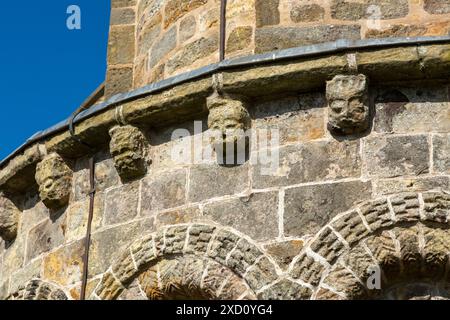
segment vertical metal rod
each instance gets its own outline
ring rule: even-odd
[[[85,241],[83,260],[83,267],[82,282],[81,287],[80,300],[86,300],[86,292],[88,277],[89,253],[90,244],[91,240],[91,229],[94,210],[95,192],[95,160],[93,155],[89,160],[90,182],[90,190],[89,197],[90,195],[89,211]]]
[[[219,49],[220,53],[220,61],[223,61],[225,58],[226,35],[226,16],[227,0],[221,0],[220,17],[220,45]]]

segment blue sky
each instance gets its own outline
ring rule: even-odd
[[[0,22],[1,47],[0,54],[0,107],[2,111],[0,130],[0,159],[4,158],[37,131],[44,129],[68,117],[105,78],[106,66],[106,56],[110,8],[110,0],[26,0],[22,1],[1,1]],[[66,21],[69,16],[66,12],[69,5],[78,5],[81,10],[81,30],[67,30]]]

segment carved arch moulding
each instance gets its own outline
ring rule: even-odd
[[[19,288],[16,292],[10,295],[6,300],[69,300],[69,296],[59,285],[37,279],[32,279],[23,286]]]
[[[433,299],[450,298],[450,276],[449,272],[450,238],[450,192],[430,191],[421,193],[404,193],[376,199],[362,204],[354,209],[336,216],[329,224],[322,228],[290,265],[289,273],[291,277],[304,283],[310,290],[310,299]],[[379,284],[376,283],[379,275]]]
[[[450,239],[450,192],[430,191],[421,193],[403,193],[380,198],[365,202],[352,209],[336,216],[306,243],[299,255],[294,258],[287,271],[283,272],[270,256],[250,238],[231,228],[210,224],[186,224],[169,226],[135,241],[106,272],[92,294],[90,299],[118,299],[134,284],[138,284],[141,291],[149,299],[423,299],[450,298],[450,275],[449,271]],[[379,287],[369,285],[378,270],[380,274]]]

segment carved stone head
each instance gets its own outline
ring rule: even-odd
[[[15,239],[17,235],[17,229],[20,212],[13,202],[0,193],[0,237],[7,241],[11,241]]]
[[[41,199],[48,208],[54,210],[58,209],[68,204],[70,196],[73,172],[61,157],[57,153],[53,153],[48,155],[37,165],[35,178],[39,186],[39,191]]]
[[[142,132],[138,128],[128,125],[126,126],[116,126],[110,129],[109,133],[111,137],[110,146],[110,152],[114,159],[116,169],[123,180],[128,180],[140,177],[146,173],[147,169],[146,153],[147,141]]]
[[[250,117],[244,103],[241,99],[221,96],[216,93],[207,99],[207,106],[209,110],[208,125],[209,129],[214,130],[212,142],[216,144],[220,144],[235,143],[242,138],[243,132],[250,127]]]
[[[368,129],[370,117],[369,107],[368,86],[368,82],[365,75],[339,75],[333,78],[331,81],[327,82],[326,93],[329,105],[329,117],[328,128],[333,134],[340,135],[346,135],[360,133]]]

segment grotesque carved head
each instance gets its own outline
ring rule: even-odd
[[[146,154],[147,140],[141,131],[135,127],[127,125],[128,126],[114,126],[109,132],[111,137],[110,146],[110,152],[114,159],[116,168],[121,178],[125,180],[133,179],[141,176],[145,174],[147,169]]]
[[[0,192],[0,237],[7,241],[11,241],[15,239],[17,232],[18,221],[20,212],[18,208],[7,198]]]
[[[328,128],[333,134],[340,135],[344,135],[360,133],[368,129],[370,116],[369,108],[368,87],[367,79],[365,75],[339,75],[335,77],[327,83],[326,93],[329,104],[329,117]]]
[[[39,186],[39,191],[41,199],[48,208],[54,210],[58,209],[66,205],[69,201],[71,190],[72,175],[73,175],[72,171],[62,158],[57,153],[48,154],[37,166],[35,179]]]
[[[209,129],[213,130],[213,144],[220,144],[235,143],[243,137],[243,132],[250,127],[250,117],[242,99],[233,98],[229,96],[224,97],[216,93],[207,99],[207,106],[209,110],[208,125]]]

